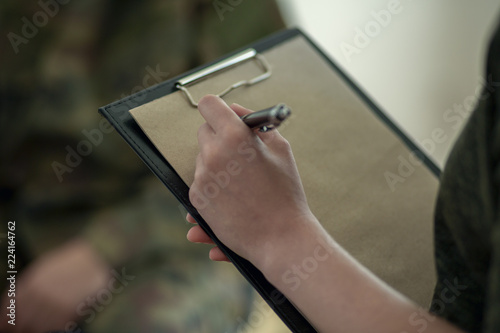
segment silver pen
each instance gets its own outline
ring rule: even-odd
[[[275,128],[279,127],[282,122],[289,117],[291,113],[291,109],[283,103],[277,105],[260,111],[253,112],[240,118],[252,129],[259,129],[260,132],[266,132]]]

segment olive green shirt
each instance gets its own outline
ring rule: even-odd
[[[500,332],[500,157],[500,29],[497,29],[490,45],[485,78],[487,83],[475,109],[451,153],[441,179],[441,186],[436,208],[435,223],[435,250],[438,279],[431,307],[432,312],[443,317],[468,332],[482,332],[487,333]],[[425,323],[414,321],[416,329],[424,327]]]

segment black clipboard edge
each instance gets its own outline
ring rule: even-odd
[[[189,201],[189,188],[166,160],[162,156],[135,122],[128,111],[134,108],[179,90],[174,86],[179,79],[221,61],[250,47],[262,52],[280,43],[297,36],[303,36],[323,58],[345,81],[358,95],[369,108],[406,144],[409,149],[419,155],[423,162],[437,178],[440,174],[440,170],[401,129],[396,126],[352,79],[341,70],[339,66],[324,53],[311,38],[298,29],[294,28],[282,31],[258,41],[251,45],[243,47],[220,58],[144,90],[100,108],[99,112],[108,120],[150,169],[164,184],[176,198],[196,220],[202,228],[214,241],[233,263],[238,270],[257,291],[288,327],[293,332],[316,332],[315,330],[299,311],[270,283],[258,269],[249,262],[236,254],[219,241],[210,228]]]

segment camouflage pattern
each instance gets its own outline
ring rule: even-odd
[[[136,278],[92,319],[82,316],[81,326],[88,332],[234,332],[251,311],[254,293],[232,265],[208,261],[206,246],[189,244],[185,237],[188,226],[177,202],[124,142],[97,113],[98,107],[176,75],[282,28],[283,24],[274,2],[265,0],[239,1],[205,0],[135,1],[71,1],[67,0],[27,1],[3,0],[0,5],[1,27],[0,64],[1,68],[0,157],[0,233],[5,234],[8,220],[16,220],[17,262],[18,270],[35,258],[75,236],[85,237],[114,268],[124,267]],[[6,255],[0,261],[0,280],[5,283]],[[0,253],[6,253],[5,240],[0,238]]]

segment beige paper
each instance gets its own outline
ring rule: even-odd
[[[416,167],[404,175],[405,182],[396,184],[394,192],[389,186],[384,175],[386,171],[398,174],[399,156],[407,160],[411,151],[373,113],[303,37],[298,36],[263,53],[272,67],[273,73],[271,78],[254,86],[233,91],[224,99],[229,103],[235,102],[255,110],[262,109],[283,102],[291,107],[293,115],[279,130],[291,144],[312,210],[332,236],[357,259],[385,281],[421,305],[428,306],[435,281],[432,236],[433,208],[438,182],[424,166]],[[196,109],[190,106],[182,92],[176,92],[132,110],[131,113],[142,129],[188,185],[192,183],[197,152],[197,129],[204,121]],[[250,61],[205,80],[189,88],[196,100],[208,93],[217,93],[232,83],[261,74],[261,69]]]

